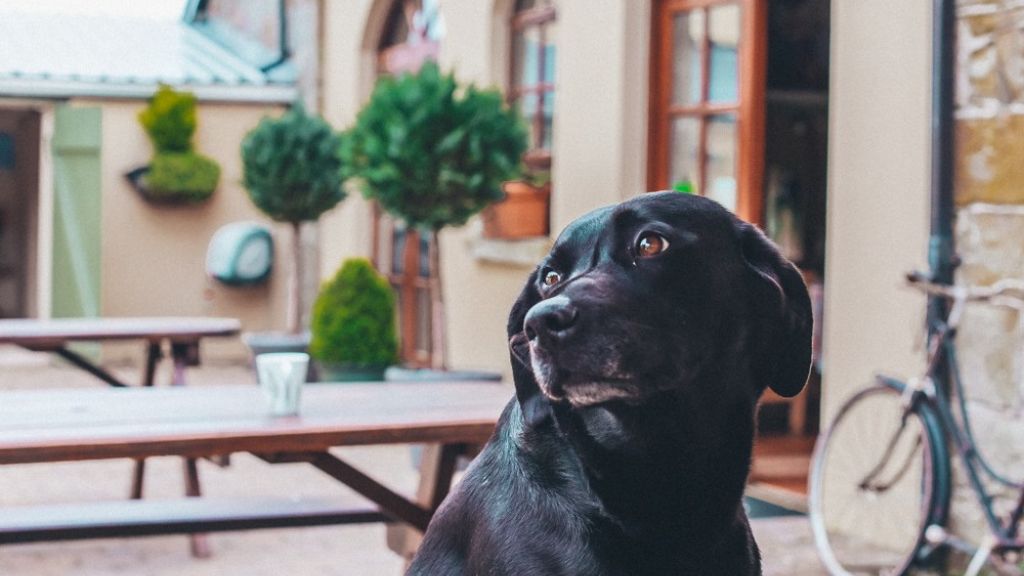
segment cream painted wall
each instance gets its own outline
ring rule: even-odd
[[[123,173],[150,160],[152,149],[136,118],[144,102],[81,102],[75,104],[102,107],[102,264],[101,311],[104,316],[151,316],[155,315],[224,316],[241,318],[244,330],[284,329],[285,267],[282,258],[291,239],[286,226],[274,225],[275,268],[268,285],[252,288],[232,288],[221,285],[205,276],[205,259],[208,242],[216,230],[224,224],[241,220],[269,221],[253,206],[241,184],[242,176],[239,141],[264,116],[279,112],[274,107],[199,103],[196,149],[214,158],[222,166],[220,188],[208,203],[193,207],[157,207],[143,201],[125,182]],[[246,350],[238,339],[211,339],[204,342],[203,350],[206,357],[243,358]],[[129,354],[137,360],[138,348],[107,347],[105,357],[115,359]]]
[[[322,115],[337,129],[344,129],[353,122],[360,106],[369,93],[369,88],[364,89],[362,79],[373,72],[373,49],[366,45],[366,25],[372,10],[383,12],[372,0],[347,0],[343,2],[326,1],[322,3],[323,18],[322,27],[322,76],[321,91]],[[321,217],[319,226],[320,238],[320,270],[323,280],[332,277],[346,258],[360,256],[369,257],[372,249],[372,209],[357,191],[352,191],[339,207]]]
[[[552,226],[554,233],[583,212],[644,191],[648,49],[650,0],[559,0],[558,9],[557,91],[554,148]],[[445,295],[448,303],[449,355],[451,367],[509,371],[505,327],[507,313],[533,266],[481,262],[471,255],[471,246],[481,241],[477,227],[472,225],[443,232],[441,239]],[[325,2],[323,102],[326,117],[341,129],[350,123],[372,88],[375,45],[391,0],[351,0],[344,3]],[[506,83],[508,49],[507,16],[511,0],[445,0],[441,5],[447,31],[441,47],[441,67],[454,70],[461,80],[484,86]],[[322,220],[322,275],[329,276],[344,257],[370,254],[371,214],[364,201],[349,199],[341,210]],[[559,102],[572,102],[572,106],[559,106]]]
[[[911,376],[922,368],[922,354],[917,348],[923,324],[923,297],[901,286],[904,271],[924,268],[926,264],[929,204],[930,4],[925,2],[890,2],[883,0],[833,3],[826,283],[824,352],[823,421],[828,420],[843,399],[868,382],[878,369]]]

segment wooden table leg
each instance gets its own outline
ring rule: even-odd
[[[159,341],[150,341],[147,346],[147,350],[142,382],[142,386],[151,387],[155,384],[155,375],[157,366],[162,358],[161,346]],[[145,459],[138,459],[134,461],[134,466],[130,496],[131,499],[141,499],[143,494],[145,463]]]
[[[185,470],[186,497],[197,497],[201,496],[201,490],[198,477],[197,460],[194,458],[184,458]],[[211,556],[207,535],[204,533],[194,533],[189,535],[190,539],[190,547],[192,556],[198,558],[207,558]]]
[[[442,445],[432,444],[424,447],[420,468],[420,478],[415,502],[435,512],[450,490],[458,456],[466,451],[465,445]],[[395,523],[387,526],[387,543],[389,548],[404,558],[408,567],[422,539],[422,532],[406,524]]]
[[[198,342],[182,343],[171,342],[171,353],[173,364],[172,386],[184,386],[186,382],[185,375],[187,366],[193,366],[198,365]],[[201,490],[196,458],[184,458],[185,471],[186,497],[201,497]],[[206,533],[194,533],[189,535],[192,555],[197,558],[208,558],[211,554]]]

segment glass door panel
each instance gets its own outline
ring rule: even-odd
[[[673,119],[671,151],[670,187],[674,190],[693,193],[699,193],[700,171],[700,139],[701,123],[699,118],[695,117],[682,116]]]
[[[708,101],[718,103],[738,101],[739,64],[739,51],[741,24],[741,11],[739,5],[727,4],[708,8],[709,52],[709,88]]]
[[[711,116],[707,123],[707,133],[705,167],[707,187],[705,195],[717,201],[725,207],[735,211],[737,207],[737,165],[736,160],[737,138],[737,130],[735,114]]]
[[[698,103],[702,98],[701,92],[702,82],[702,48],[704,44],[705,19],[703,10],[680,12],[674,16],[673,35],[673,104],[684,105]]]

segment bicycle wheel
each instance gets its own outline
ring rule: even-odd
[[[819,556],[833,576],[843,576],[864,574],[894,576],[907,574],[923,545],[923,535],[934,512],[935,478],[933,465],[938,443],[933,422],[926,407],[920,406],[904,414],[900,391],[886,385],[878,385],[859,392],[846,402],[816,444],[812,462],[809,503],[811,524]]]

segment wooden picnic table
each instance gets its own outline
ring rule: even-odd
[[[0,344],[14,344],[30,350],[51,352],[63,358],[73,365],[114,387],[125,387],[129,385],[89,358],[73,350],[70,346],[73,342],[140,341],[146,343],[146,354],[139,386],[150,387],[154,385],[157,367],[164,355],[163,349],[166,342],[173,364],[171,386],[182,386],[186,384],[186,367],[200,365],[199,345],[202,339],[209,337],[227,337],[239,335],[240,321],[230,318],[183,317],[103,317],[98,318],[22,319],[0,319]],[[142,499],[145,470],[145,458],[138,458],[135,463],[130,494],[131,499]],[[186,495],[199,494],[199,478],[195,460],[187,457],[184,462],[186,478]],[[204,556],[206,547],[201,537],[193,537],[193,550],[197,556]]]
[[[172,384],[181,385],[185,383],[185,367],[199,365],[199,343],[203,338],[237,336],[240,331],[240,321],[230,318],[181,317],[150,317],[122,318],[107,317],[103,318],[23,319],[0,319],[0,344],[14,344],[30,350],[53,352],[112,386],[123,387],[127,384],[82,355],[68,348],[72,342],[92,341],[135,340],[147,342],[147,353],[141,385],[153,386],[156,367],[163,355],[162,346],[165,341],[169,344],[174,367]]]
[[[334,501],[317,502],[297,501],[286,495],[275,501],[213,501],[201,496],[179,501],[126,501],[80,505],[8,507],[0,512],[0,543],[160,534],[377,521],[401,521],[422,531],[449,489],[457,456],[483,444],[491,434],[499,414],[512,396],[510,388],[491,382],[418,382],[394,383],[317,384],[304,386],[300,414],[292,417],[268,417],[261,391],[255,386],[217,386],[154,388],[61,389],[41,391],[10,391],[0,394],[0,464],[10,464],[165,456],[198,457],[248,452],[272,464],[287,462],[307,462],[367,498],[370,505],[354,509],[340,506]],[[399,494],[329,452],[333,446],[424,443],[439,446],[423,464],[420,490],[414,500]]]

